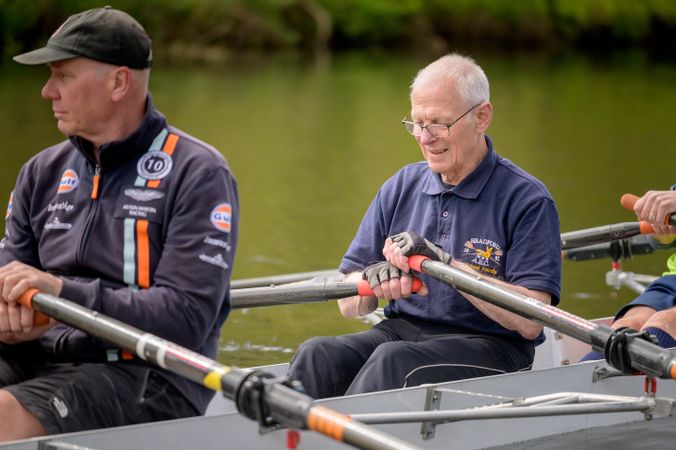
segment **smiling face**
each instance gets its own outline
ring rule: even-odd
[[[111,99],[112,80],[111,75],[111,66],[88,59],[78,57],[48,64],[51,72],[50,77],[42,89],[42,97],[51,101],[58,129],[67,136],[80,136],[93,142],[97,142],[97,137],[105,132],[107,121],[113,106]]]
[[[451,184],[459,184],[483,159],[487,150],[483,134],[487,126],[486,116],[491,110],[490,103],[484,102],[453,124],[448,137],[434,137],[425,129],[416,139],[424,158],[432,171],[441,175],[444,182]],[[440,79],[435,77],[415,85],[411,93],[411,118],[414,123],[425,125],[436,123],[443,124],[451,123],[460,117],[473,106],[462,100],[458,95],[453,81]]]

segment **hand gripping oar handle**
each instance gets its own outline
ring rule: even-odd
[[[415,450],[419,448],[379,430],[363,424],[323,406],[315,405],[312,398],[274,379],[272,375],[259,371],[254,371],[225,366],[209,358],[65,299],[31,290],[24,292],[19,301],[23,305],[30,306],[61,322],[81,330],[91,335],[133,352],[140,358],[216,391],[221,391],[225,397],[235,401],[241,414],[266,426],[278,424],[288,427],[312,430],[331,438],[358,448],[371,450],[386,449]]]
[[[516,314],[551,328],[589,344],[599,350],[603,350],[614,330],[607,326],[599,325],[550,305],[498,285],[490,279],[478,276],[419,255],[412,255],[407,261],[413,270],[424,273],[448,285]],[[654,375],[661,378],[676,379],[676,359],[669,351],[642,339],[627,340],[627,350],[631,358],[631,364],[634,369]]]
[[[29,289],[22,294],[22,296],[18,299],[18,303],[30,308],[33,308],[32,303],[32,297],[39,291],[36,289]],[[33,318],[33,326],[40,326],[45,325],[49,323],[49,316],[46,315],[39,311],[35,310]]]
[[[633,210],[635,204],[640,197],[634,194],[626,193],[621,197],[620,202],[623,207],[629,210]],[[676,226],[676,213],[674,213],[665,215],[663,222],[665,225],[669,225]],[[650,224],[646,222],[640,222],[642,223]]]
[[[328,281],[273,287],[259,287],[231,290],[230,295],[231,304],[234,309],[241,308],[319,302],[358,295],[363,296],[373,296],[375,295],[367,280],[362,280],[356,283],[352,282],[336,282]],[[422,286],[422,280],[413,277],[412,284],[412,292],[418,292]]]

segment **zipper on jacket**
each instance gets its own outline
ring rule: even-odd
[[[95,167],[93,179],[93,185],[91,195],[91,199],[94,200],[98,199],[99,191],[99,187],[101,168],[100,164],[97,164]]]
[[[92,181],[91,206],[86,219],[83,230],[77,250],[76,257],[76,262],[79,263],[84,260],[84,249],[88,234],[91,227],[91,222],[92,222],[98,207],[99,194],[101,189],[101,168],[100,164],[96,164]]]

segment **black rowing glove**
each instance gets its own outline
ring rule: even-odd
[[[442,250],[442,249],[421,236],[415,232],[407,231],[389,237],[400,249],[404,256],[421,255],[429,257],[431,260],[440,261],[446,264],[450,263],[452,259],[451,255]]]
[[[382,261],[371,265],[364,269],[362,276],[363,279],[368,281],[370,286],[374,289],[383,282],[394,278],[411,277],[410,274],[402,272],[400,269],[386,261]]]

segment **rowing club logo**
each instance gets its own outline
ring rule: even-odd
[[[482,238],[472,238],[465,242],[463,252],[465,257],[464,260],[475,269],[488,274],[495,276],[500,265],[503,252],[500,245],[491,240]]]
[[[225,233],[229,233],[231,229],[232,209],[231,205],[228,203],[220,203],[212,210],[210,216],[210,220],[216,229]]]
[[[10,194],[8,205],[5,217],[5,219],[8,219],[11,214],[13,207],[13,190]]]
[[[74,190],[78,187],[80,182],[78,174],[72,169],[67,169],[63,174],[61,178],[57,192],[59,194],[68,193]]]

